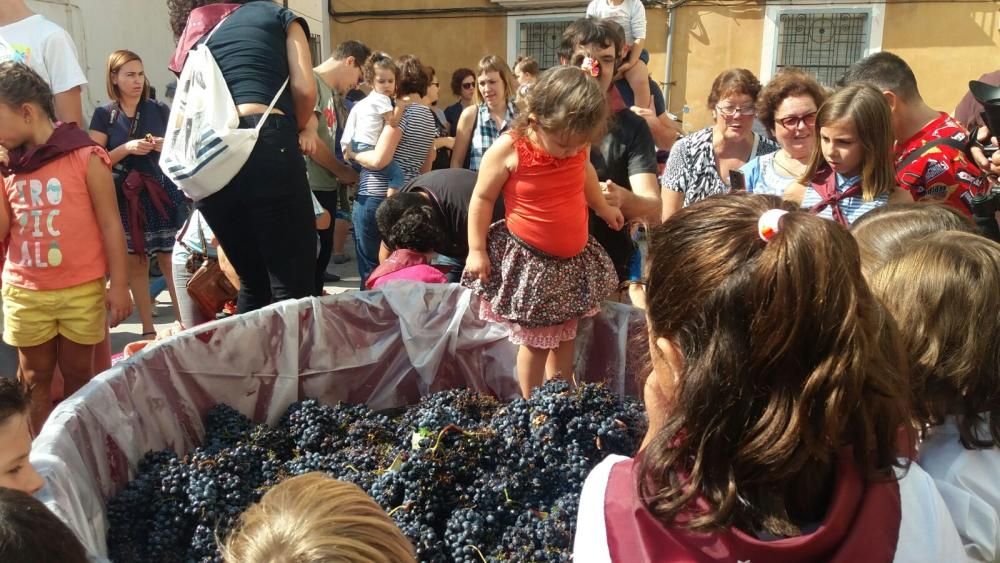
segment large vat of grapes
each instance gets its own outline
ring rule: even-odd
[[[199,445],[204,434],[203,415],[216,403],[228,404],[254,420],[274,424],[291,403],[310,397],[329,403],[343,402],[369,405],[372,409],[389,409],[417,402],[421,396],[446,389],[465,387],[506,399],[519,395],[514,371],[516,348],[506,340],[504,329],[478,319],[478,305],[470,291],[454,285],[413,286],[281,303],[250,314],[197,327],[159,343],[107,371],[59,406],[34,442],[31,459],[48,483],[42,495],[49,507],[69,523],[91,552],[106,555],[106,501],[132,479],[138,462],[147,451],[173,448],[180,456]],[[616,393],[636,395],[636,375],[643,365],[644,323],[640,310],[607,302],[598,316],[581,322],[575,373],[580,381],[607,383]]]

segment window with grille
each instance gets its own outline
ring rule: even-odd
[[[870,28],[870,12],[808,12],[804,13],[784,12],[778,17],[776,68],[795,66],[811,72],[823,85],[833,86],[851,64],[863,58],[868,47]]]
[[[311,55],[313,62],[312,66],[316,66],[324,60],[321,51],[322,37],[317,34],[311,34],[308,40]]]
[[[535,21],[519,21],[517,54],[534,57],[542,70],[559,65],[558,50],[564,30],[573,22],[575,18]]]

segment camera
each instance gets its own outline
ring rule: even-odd
[[[974,195],[970,201],[970,206],[973,213],[973,218],[983,233],[992,240],[1000,242],[1000,229],[995,216],[1000,207],[1000,189],[988,189],[985,193]],[[980,81],[970,81],[969,89],[973,97],[983,106],[982,119],[989,131],[991,137],[996,137],[1000,131],[1000,88]],[[988,158],[997,151],[997,145],[981,147]]]

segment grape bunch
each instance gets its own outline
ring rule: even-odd
[[[506,403],[462,389],[435,393],[399,413],[379,413],[358,405],[325,405],[309,399],[293,404],[274,428],[254,423],[226,405],[217,405],[207,415],[204,445],[179,459],[172,451],[149,452],[139,464],[137,477],[108,503],[108,546],[112,561],[221,562],[217,541],[226,536],[243,510],[284,479],[316,470],[358,485],[388,512],[413,545],[421,562],[562,562],[570,559],[580,493],[588,472],[608,454],[634,455],[646,428],[646,417],[640,405],[632,399],[618,397],[602,386],[589,384],[572,389],[564,382],[550,382],[527,398]]]

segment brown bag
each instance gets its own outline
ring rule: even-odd
[[[192,252],[186,265],[187,271],[192,274],[187,284],[187,290],[192,299],[197,303],[201,311],[206,317],[213,318],[219,313],[227,302],[237,299],[238,291],[221,268],[217,259],[209,257],[205,254]],[[202,249],[207,251],[207,242],[200,224],[198,226]],[[191,219],[190,218],[182,231],[181,238],[188,227]]]
[[[189,280],[187,284],[187,290],[192,299],[196,302],[204,315],[213,319],[217,313],[221,311],[226,302],[236,299],[238,292],[223,272],[216,259],[212,258],[205,258],[200,267]]]

